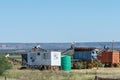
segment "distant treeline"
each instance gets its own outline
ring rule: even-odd
[[[0,53],[7,54],[8,53],[13,54],[17,54],[18,55],[19,54],[26,53],[31,50],[31,49],[37,45],[39,45],[44,49],[48,50],[63,51],[69,48],[70,48],[73,43],[0,43]],[[73,44],[78,47],[95,47],[101,49],[105,48],[103,47],[106,46],[110,48],[108,49],[110,49],[114,48],[112,49],[120,51],[120,42],[79,42],[81,43],[77,42]]]

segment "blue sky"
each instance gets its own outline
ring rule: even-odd
[[[120,0],[0,0],[0,42],[28,42],[26,43],[33,42],[33,43],[40,42],[88,42],[97,42],[110,41],[114,40],[116,41],[120,41]]]

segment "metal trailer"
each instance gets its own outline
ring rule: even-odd
[[[36,48],[34,48],[29,52],[27,54],[23,54],[21,55],[22,57],[22,61],[19,61],[13,58],[12,58],[8,55],[5,56],[10,60],[14,62],[16,62],[22,65],[23,65],[23,67],[34,69],[41,69],[39,70],[50,69],[54,70],[58,69],[56,70],[60,69],[61,65],[61,52],[55,51],[47,52],[49,51],[43,50],[45,49],[34,47]]]
[[[61,52],[54,51],[48,52],[32,51],[34,52],[29,52],[27,57],[28,61],[27,64],[28,62],[29,67],[37,67],[41,69],[43,68],[48,69],[50,67],[60,67],[61,65]]]

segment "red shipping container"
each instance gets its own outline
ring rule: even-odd
[[[115,64],[119,63],[119,52],[117,51],[106,51],[102,52],[98,57],[98,61],[99,60],[103,63],[105,64],[110,63],[111,64]]]

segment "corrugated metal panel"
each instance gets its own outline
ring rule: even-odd
[[[74,53],[74,57],[73,55],[74,59],[81,60],[89,60],[96,59],[97,58],[97,54],[94,50],[92,51],[75,51]]]
[[[119,63],[119,52],[114,52],[112,58],[113,58],[112,61],[113,65],[115,63]]]
[[[114,64],[115,63],[119,63],[119,53],[120,52],[116,51],[111,52],[113,51],[105,51],[101,53],[98,57],[99,60],[103,63],[109,63]]]

